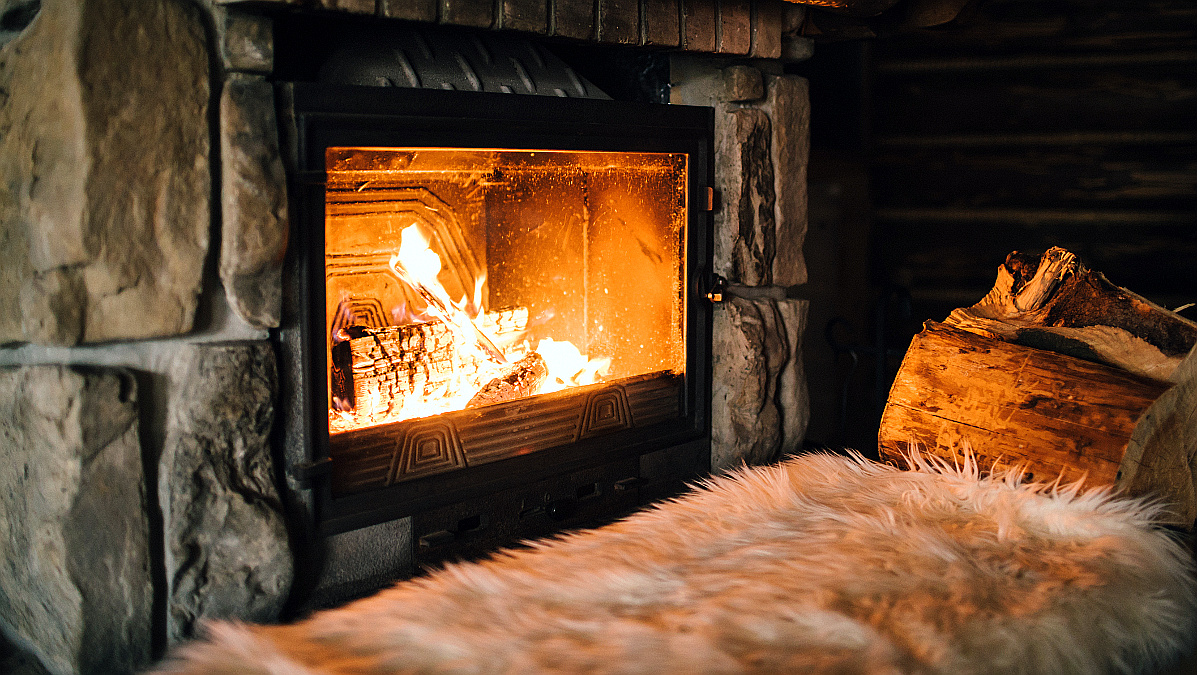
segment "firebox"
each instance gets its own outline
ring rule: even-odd
[[[522,95],[292,83],[284,86],[286,124],[293,134],[298,308],[302,457],[291,469],[311,486],[316,531],[327,535],[448,509],[464,503],[498,504],[514,491],[575,476],[566,493],[514,501],[511,517],[562,520],[589,499],[613,516],[663,492],[650,487],[691,478],[708,467],[711,309],[705,296],[711,285],[712,111],[706,108]],[[490,524],[514,537],[528,532],[498,523],[509,515],[469,514],[434,532],[444,538]],[[440,540],[415,532],[423,547]]]

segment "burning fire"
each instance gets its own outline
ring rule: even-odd
[[[381,330],[363,330],[359,338],[344,330],[334,337],[335,347],[349,354],[350,375],[354,380],[354,397],[335,395],[330,415],[330,433],[337,433],[363,427],[421,417],[595,383],[609,373],[610,358],[589,359],[573,343],[545,338],[533,349],[523,335],[528,314],[524,309],[516,338],[501,339],[493,329],[499,320],[481,313],[484,278],[476,279],[474,298],[453,301],[437,277],[442,268],[441,260],[416,224],[402,230],[399,248],[389,262],[389,270],[424,300],[428,307],[413,320]]]
[[[534,351],[542,356],[547,364],[549,375],[538,393],[547,393],[575,386],[582,386],[600,381],[600,377],[608,374],[611,358],[603,357],[589,360],[573,343],[545,338],[540,341]]]
[[[466,303],[454,304],[437,278],[441,268],[441,258],[429,248],[428,241],[416,225],[411,225],[402,231],[400,249],[390,259],[390,270],[403,282],[418,292],[436,315],[446,323],[463,344],[473,343],[491,359],[502,364],[506,362],[506,357],[495,346],[491,338],[481,330],[463,308]]]

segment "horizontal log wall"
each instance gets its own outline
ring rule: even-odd
[[[906,285],[914,295],[914,321],[944,318],[951,309],[976,302],[991,286],[996,267],[1012,249],[1038,253],[1056,244],[1078,254],[1085,265],[1169,308],[1194,301],[1196,270],[1196,5],[1178,0],[1132,3],[1121,0],[985,0],[953,26],[874,43],[872,78],[874,255],[882,280]]]

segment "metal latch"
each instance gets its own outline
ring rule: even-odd
[[[714,279],[713,284],[710,289],[706,294],[706,298],[710,301],[714,303],[722,302],[727,288],[727,283],[725,278],[720,275],[714,275]]]
[[[307,489],[311,488],[313,480],[320,477],[328,475],[331,471],[332,467],[332,461],[329,457],[314,461],[306,461],[298,463],[291,468],[290,475],[297,482],[302,489]]]

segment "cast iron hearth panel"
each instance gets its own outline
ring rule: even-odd
[[[343,495],[375,489],[414,479],[537,452],[618,431],[645,426],[681,416],[682,377],[676,374],[658,373],[625,379],[621,382],[596,385],[474,409],[443,414],[435,418],[413,419],[331,436],[332,482],[335,492]]]
[[[627,381],[624,386],[634,427],[646,426],[683,415],[680,399],[677,391],[661,386],[649,379]]]
[[[588,438],[621,429],[633,427],[627,396],[623,388],[614,388],[593,392],[588,398],[582,423],[579,429],[578,438]]]
[[[474,464],[498,460],[508,456],[525,454],[571,442],[581,422],[582,406],[573,398],[564,400],[547,401],[544,406],[501,406],[494,410],[481,411],[480,415],[463,423],[463,432],[471,438],[466,444],[470,461]],[[489,433],[489,429],[504,429],[506,433]]]
[[[443,419],[434,418],[417,420],[414,424],[405,426],[401,438],[397,441],[389,484],[408,479],[467,467],[467,460],[454,425]]]

